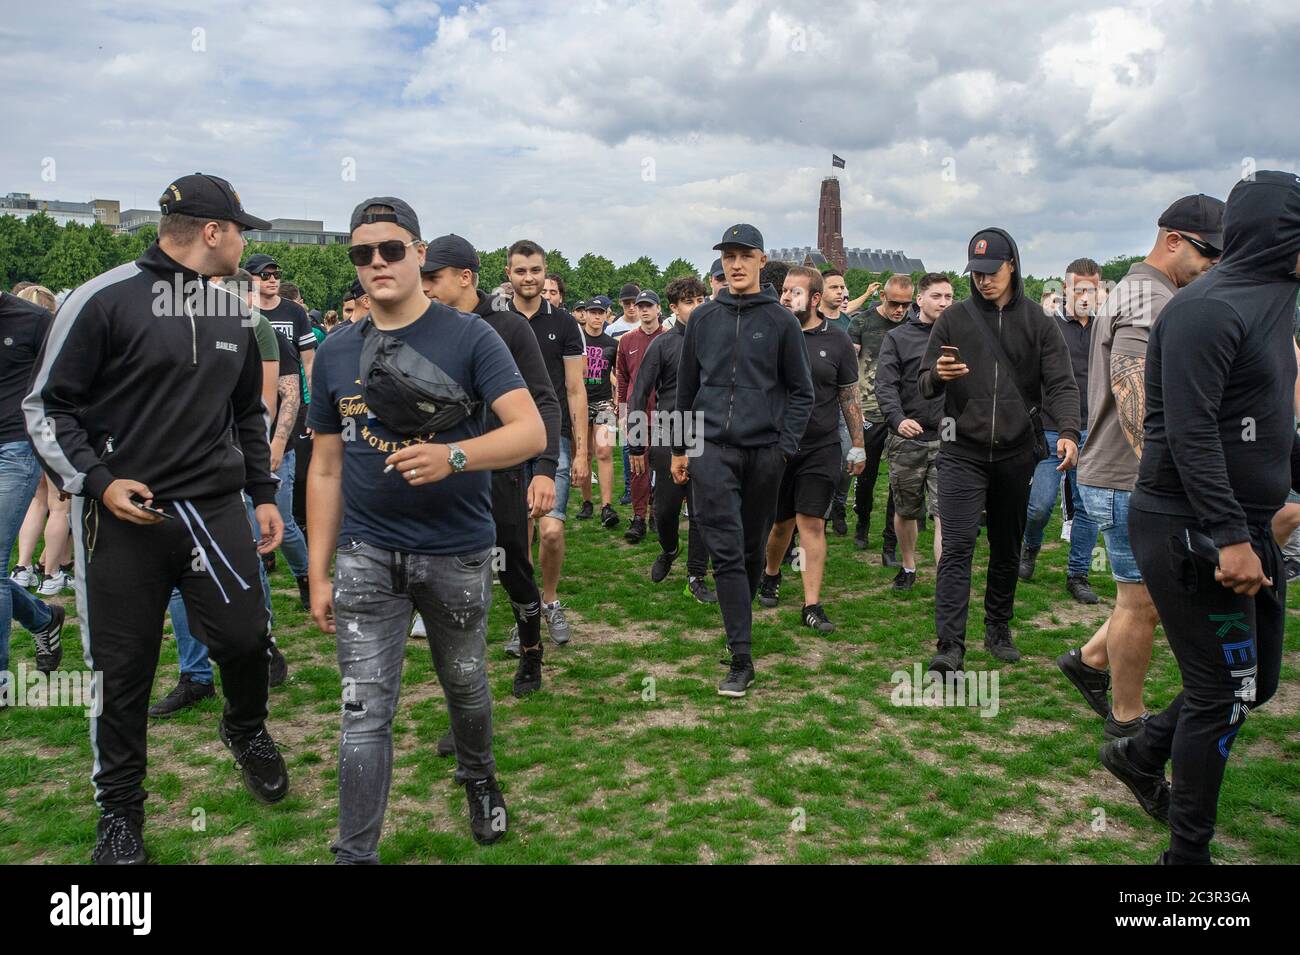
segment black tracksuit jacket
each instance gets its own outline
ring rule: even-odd
[[[936,441],[944,409],[944,395],[927,398],[921,396],[917,381],[933,326],[915,318],[887,332],[882,343],[876,365],[875,395],[890,430],[896,434],[902,422],[911,418],[924,428],[923,433],[912,440]]]

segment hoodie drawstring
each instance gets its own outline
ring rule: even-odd
[[[183,500],[175,502],[178,515],[180,516],[197,548],[204,565],[217,585],[225,603],[230,604],[229,597],[221,583],[206,548],[186,513],[187,506],[198,526],[203,530],[216,554],[243,590],[249,590],[250,586],[234,569],[219,545],[215,540],[192,502]]]

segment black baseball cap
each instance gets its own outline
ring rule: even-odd
[[[659,296],[652,290],[647,289],[640,292],[635,301],[635,304],[651,303],[659,307],[660,303]]]
[[[348,291],[344,296],[344,300],[353,300],[361,298],[365,293],[364,289],[358,280],[354,280]]]
[[[968,247],[968,263],[964,272],[992,273],[997,271],[1004,262],[1012,261],[1014,257],[1010,243],[1002,233],[992,230],[983,230],[973,235]]]
[[[725,279],[725,271],[720,258],[714,260],[710,268],[710,273],[711,277],[720,280]]]
[[[587,304],[587,310],[598,310],[609,311],[612,307],[612,302],[607,296],[599,295],[592,298]]]
[[[425,273],[431,273],[446,267],[461,269],[468,269],[476,273],[480,271],[480,260],[476,250],[468,240],[454,234],[449,234],[431,240],[427,247],[426,258],[421,270]]]
[[[733,226],[726,230],[721,240],[713,246],[713,250],[721,250],[727,246],[740,246],[758,249],[762,251],[764,247],[763,238],[760,231],[752,225],[742,223]]]
[[[1204,194],[1197,194],[1182,197],[1169,206],[1157,221],[1159,227],[1176,231],[1185,231],[1197,233],[1205,243],[1220,251],[1224,247],[1223,228],[1224,202]]]
[[[372,197],[361,202],[355,207],[351,216],[349,231],[354,231],[362,224],[378,222],[392,222],[407,230],[414,238],[420,239],[420,232],[418,218],[408,203],[394,197]],[[394,213],[367,214],[364,210],[375,205],[390,206]]]
[[[627,283],[622,288],[619,294],[619,301],[634,300],[640,293],[640,288],[634,283]]]
[[[258,275],[270,267],[280,268],[279,264],[271,255],[263,253],[253,254],[242,267],[252,275]]]
[[[573,311],[584,311],[588,308],[588,303],[584,300],[579,300],[573,307]]]
[[[228,181],[216,176],[197,173],[176,179],[165,190],[158,203],[163,215],[178,214],[218,221],[231,221],[245,229],[269,230],[272,223],[245,213],[239,195]]]

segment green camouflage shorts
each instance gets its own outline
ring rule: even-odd
[[[905,519],[918,520],[924,512],[932,516],[937,515],[938,487],[936,460],[941,441],[929,442],[904,438],[892,432],[886,438],[885,450],[889,464],[889,481],[897,515]]]

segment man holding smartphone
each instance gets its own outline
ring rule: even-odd
[[[289,789],[286,767],[266,729],[270,627],[258,578],[258,551],[271,552],[282,537],[264,415],[261,359],[244,302],[203,277],[234,273],[244,246],[243,229],[269,229],[269,223],[247,214],[230,183],[198,173],[175,180],[162,194],[158,240],[137,261],[114,268],[75,290],[58,312],[23,407],[34,449],[59,490],[74,495],[72,513],[78,571],[75,586],[86,666],[95,673],[94,691],[103,711],[90,721],[96,800],[102,811],[93,861],[104,864],[138,864],[147,861],[142,834],[148,709],[166,610],[174,586],[181,591],[194,633],[221,668],[225,709],[219,730],[253,796],[264,802],[279,802]],[[262,539],[255,549],[241,491],[252,499]]]

